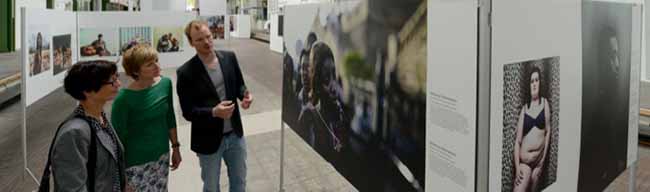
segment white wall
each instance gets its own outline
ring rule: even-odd
[[[21,19],[20,14],[21,16],[21,10],[20,12],[21,7],[25,7],[39,9],[45,9],[46,7],[46,1],[44,0],[15,0],[15,35],[16,41],[15,46],[16,50],[20,49],[21,47],[20,41],[21,37]]]
[[[200,14],[203,15],[227,15],[227,4],[226,0],[202,0],[198,2],[199,4],[198,6],[200,10]]]
[[[475,191],[476,155],[477,85],[477,76],[478,66],[477,62],[478,38],[478,18],[477,1],[442,1],[428,0],[427,27],[427,84],[426,167],[425,175],[427,191]]]
[[[179,12],[186,11],[187,4],[185,0],[171,0],[171,4],[170,2],[171,8],[170,7],[169,11]]]
[[[233,32],[229,32],[231,37],[240,38],[250,38],[251,32],[251,24],[252,26],[251,20],[251,16],[249,15],[243,15],[239,14],[241,15],[235,15],[236,17],[236,22],[232,24],[236,25],[235,26],[235,30]],[[230,23],[229,22],[229,18],[226,18],[226,22]]]
[[[283,46],[284,42],[283,41],[283,37],[279,36],[278,32],[279,22],[278,24],[279,18],[280,17],[276,14],[272,14],[270,18],[271,22],[270,33],[270,49],[273,51],[281,53],[283,52]],[[286,25],[286,18],[285,21],[284,25]]]

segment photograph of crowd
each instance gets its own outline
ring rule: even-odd
[[[283,59],[283,104],[282,120],[317,152],[334,166],[358,191],[424,191],[425,160],[426,66],[427,5],[425,0],[394,1],[390,0],[364,0],[354,6],[347,8],[333,9],[330,5],[324,4],[316,10],[316,18],[296,17],[286,9],[284,16],[285,49]],[[296,37],[294,31],[302,31],[309,28],[309,33]],[[293,23],[313,23],[307,26],[298,26]],[[305,10],[301,8],[295,8],[298,13]],[[342,24],[350,24],[344,31]],[[365,9],[371,13],[361,14]]]

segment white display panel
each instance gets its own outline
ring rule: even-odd
[[[226,0],[205,0],[201,1],[198,1],[198,6],[200,10],[201,15],[227,15],[227,4]]]
[[[143,12],[139,13],[127,12],[78,12],[78,27],[80,36],[84,36],[82,33],[85,30],[93,30],[97,29],[110,33],[103,36],[114,37],[111,41],[120,38],[119,30],[132,27],[150,27],[153,34],[156,28],[163,29],[176,28],[183,31],[185,26],[197,17],[193,13],[183,12]],[[171,53],[160,53],[159,58],[160,64],[162,68],[178,67],[195,55],[195,51],[190,45],[183,32],[180,36],[176,33],[172,33],[175,38],[179,39],[182,43],[179,47],[180,51]],[[111,61],[117,61],[121,60],[119,55],[110,55],[112,56],[99,57],[95,56],[87,57],[80,57],[80,60],[103,59]],[[121,62],[117,64],[122,71]],[[107,46],[112,42],[106,42]],[[82,43],[83,38],[78,40]],[[154,41],[158,37],[153,37]],[[78,48],[76,51],[80,51]]]
[[[516,157],[522,157],[521,154],[515,155],[517,135],[521,135],[522,143],[533,143],[521,146],[524,150],[542,144],[546,150],[541,158],[520,158],[520,171],[524,171],[525,184],[530,185],[532,171],[526,171],[524,165],[533,168],[539,177],[535,191],[576,191],[579,159],[580,135],[582,69],[581,46],[581,0],[522,1],[514,0],[492,1],[492,45],[490,149],[490,166],[489,191],[512,191],[514,187]],[[531,124],[524,126],[526,119],[522,111],[535,117],[539,123],[540,109],[544,109],[545,129],[539,129],[542,125]],[[544,101],[540,103],[525,101],[532,95],[541,95]],[[532,141],[523,135],[524,127],[531,127]],[[531,73],[524,69],[533,66],[541,68],[541,72]],[[539,87],[534,91],[524,91],[527,87]],[[529,79],[541,79],[541,81],[534,80],[535,86],[528,83]],[[525,157],[541,157],[531,155]],[[540,148],[534,148],[539,152]]]
[[[25,19],[23,17],[24,27],[22,37],[25,38],[22,42],[25,49],[22,49],[22,71],[25,100],[26,106],[30,105],[63,85],[62,81],[65,73],[62,69],[57,69],[55,76],[54,63],[55,55],[53,52],[59,45],[57,39],[57,47],[54,47],[53,37],[60,37],[70,35],[69,43],[71,51],[69,56],[71,59],[70,63],[74,63],[77,61],[76,42],[76,14],[72,12],[58,11],[53,11],[41,9],[26,9]],[[29,66],[35,64],[34,55],[35,41],[39,31],[43,39],[42,43],[48,45],[42,47],[42,67],[36,72]]]
[[[251,20],[251,16],[249,15],[243,15],[239,14],[241,15],[230,15],[231,18],[233,18],[232,24],[234,25],[234,31],[231,31],[231,37],[240,38],[246,38],[244,39],[250,38],[251,34],[251,24],[252,26]],[[226,21],[228,22],[228,18]]]
[[[426,170],[426,191],[475,191],[476,147],[477,83],[478,9],[477,1],[438,1],[428,0],[428,22],[427,79]]]
[[[283,52],[283,35],[281,35],[277,32],[284,29],[279,29],[280,25],[280,18],[281,16],[277,14],[272,14],[270,18],[271,18],[270,37],[270,49],[273,51],[281,53]],[[284,21],[282,21],[282,25],[285,25]]]

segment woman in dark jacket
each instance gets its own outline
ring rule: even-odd
[[[52,170],[54,178],[55,191],[87,191],[116,192],[125,191],[125,184],[123,148],[121,143],[103,111],[104,105],[115,97],[120,86],[115,63],[107,61],[88,61],[75,64],[68,72],[64,80],[65,91],[74,98],[79,101],[79,105],[72,114],[62,125],[56,136],[51,153]],[[91,138],[95,138],[95,150],[91,152]],[[89,177],[89,166],[94,166],[94,174]],[[94,164],[91,159],[95,159]]]

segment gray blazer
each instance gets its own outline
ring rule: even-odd
[[[87,191],[87,175],[86,162],[88,159],[88,149],[90,145],[91,131],[91,127],[85,120],[76,118],[63,124],[55,140],[51,158],[52,164],[52,171],[54,178],[54,187],[55,191],[78,191],[80,192]],[[111,192],[113,186],[114,170],[119,168],[120,172],[119,178],[122,180],[122,190],[124,187],[125,181],[124,164],[124,158],[117,159],[115,154],[112,154],[113,148],[110,144],[110,139],[97,136],[97,159],[95,171],[95,191],[100,192]],[[118,145],[123,152],[123,146],[117,138]],[[114,129],[109,130],[114,133]]]

